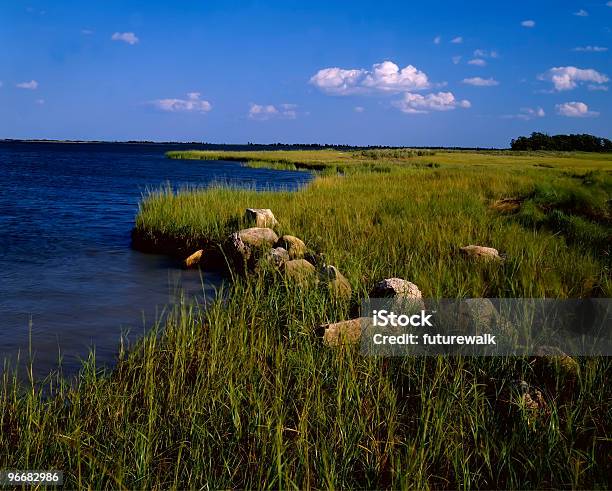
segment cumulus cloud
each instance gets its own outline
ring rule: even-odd
[[[430,84],[427,75],[412,65],[408,65],[401,69],[394,63],[390,61],[385,61],[381,63],[374,64],[370,70],[364,69],[346,69],[335,67],[327,68],[320,70],[310,79],[310,83],[326,93],[336,95],[346,95],[372,92],[385,93],[395,93],[413,90],[422,90],[428,88]]]
[[[459,44],[463,43],[463,37],[459,36],[457,36],[451,40],[451,43],[455,44]]]
[[[212,106],[209,101],[203,100],[201,98],[201,94],[197,92],[192,92],[187,94],[187,98],[183,99],[173,98],[159,99],[149,102],[159,110],[167,112],[194,112],[205,113],[212,110]]]
[[[534,20],[525,20],[521,22],[521,26],[528,28],[531,28],[535,27],[536,24]]]
[[[35,90],[37,89],[39,85],[37,81],[35,80],[30,80],[32,81],[18,83],[17,82],[16,87],[23,89],[31,90]]]
[[[132,32],[127,32],[119,33],[121,32],[116,32],[111,36],[111,40],[116,41],[121,41],[131,45],[137,44],[139,42],[139,38]]]
[[[433,43],[437,45],[441,43],[441,36],[436,36],[435,38],[434,36]]]
[[[471,107],[471,103],[466,100],[456,100],[454,95],[450,92],[441,92],[424,95],[408,92],[403,94],[403,98],[393,103],[393,105],[405,113],[412,114],[423,114],[432,111],[446,111],[453,110],[458,107],[463,108],[467,108]]]
[[[573,51],[578,52],[607,52],[608,48],[607,47],[595,46],[588,45],[588,46],[574,48]]]
[[[476,58],[468,61],[468,64],[476,66],[486,66],[486,64],[487,64],[485,60],[480,58]]]
[[[480,77],[474,77],[470,78],[465,78],[462,82],[469,85],[483,87],[487,87],[500,85],[498,81],[492,78],[485,79]]]
[[[540,107],[533,108],[527,107],[520,108],[520,109],[518,114],[504,115],[503,118],[508,119],[518,119],[526,121],[531,120],[536,118],[540,118],[545,116],[545,111]]]
[[[599,115],[599,113],[594,111],[590,111],[587,104],[580,102],[567,102],[562,104],[558,104],[555,106],[558,114],[562,116],[569,117],[595,117]]]
[[[270,105],[251,104],[248,115],[250,119],[262,121],[273,119],[294,119],[297,117],[296,106],[295,104],[282,104],[278,106]]]
[[[589,15],[587,11],[583,9],[581,9],[579,10],[572,15],[582,17],[586,17]]]
[[[593,69],[582,69],[572,66],[554,67],[538,77],[539,80],[552,81],[555,91],[562,91],[574,89],[580,84],[588,82],[595,84],[603,84],[609,81],[607,76]]]

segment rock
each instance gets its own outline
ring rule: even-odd
[[[512,213],[518,210],[522,204],[522,200],[518,198],[505,198],[495,201],[491,206],[491,208],[502,213]]]
[[[185,259],[183,263],[186,268],[191,268],[196,266],[201,262],[204,251],[201,249],[195,252]]]
[[[252,224],[256,227],[263,228],[270,228],[275,227],[278,223],[271,210],[269,209],[251,208],[247,208],[245,212],[244,219],[246,223]]]
[[[580,368],[578,362],[573,358],[565,353],[560,348],[549,346],[541,346],[536,349],[535,354],[536,358],[535,361],[541,370],[548,371],[552,370],[553,372],[558,370],[567,378],[573,380],[578,377]]]
[[[348,280],[339,271],[335,266],[327,265],[323,265],[320,272],[321,279],[326,282],[330,290],[339,297],[346,299],[350,299],[352,292],[351,286]]]
[[[307,248],[304,242],[300,239],[294,236],[288,235],[283,235],[276,244],[277,247],[282,247],[288,251],[290,259],[303,259],[307,251]]]
[[[363,318],[353,319],[324,325],[319,328],[323,331],[323,343],[328,346],[338,346],[344,344],[354,344],[359,343],[362,332],[362,324]]]
[[[529,410],[534,412],[541,411],[545,411],[547,408],[547,404],[540,390],[534,390],[532,393],[528,392],[522,394],[522,402],[525,408]]]
[[[370,293],[370,297],[375,298],[382,298],[397,297],[409,299],[422,299],[422,294],[418,287],[415,284],[400,278],[387,278],[377,283],[371,291]]]
[[[253,268],[259,255],[254,253],[270,248],[279,238],[271,229],[267,228],[253,227],[255,228],[244,229],[230,235],[226,241],[223,249],[229,260],[233,263],[234,267],[241,269],[245,267],[249,269]]]
[[[314,284],[317,280],[316,271],[315,267],[311,263],[304,259],[288,260],[284,265],[283,270],[286,279],[291,280],[298,284],[305,285],[310,283]]]
[[[475,245],[469,245],[461,248],[460,247],[460,251],[467,257],[474,259],[489,261],[493,260],[496,261],[503,261],[503,257],[499,254],[498,250],[493,248]]]
[[[241,230],[236,233],[243,243],[253,248],[272,247],[278,240],[278,236],[272,229],[264,227],[254,227]]]
[[[287,250],[281,247],[277,247],[272,249],[271,249],[265,257],[266,260],[277,268],[280,268],[291,259]]]

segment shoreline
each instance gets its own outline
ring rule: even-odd
[[[318,332],[321,325],[338,329],[356,315],[352,308],[382,278],[403,278],[421,290],[423,298],[551,297],[558,298],[612,296],[604,247],[597,241],[607,233],[606,188],[612,163],[601,159],[534,157],[468,155],[437,155],[396,160],[381,158],[367,166],[362,162],[341,162],[347,172],[338,176],[335,153],[309,156],[317,161],[327,158],[335,172],[318,174],[308,185],[294,192],[217,188],[150,194],[141,204],[133,232],[134,246],[184,259],[198,246],[218,244],[230,233],[242,228],[245,208],[270,208],[278,221],[277,234],[297,236],[343,274],[352,289],[351,299],[339,299],[332,289],[279,280],[277,274],[264,271],[229,282],[225,294],[205,306],[179,304],[162,324],[143,337],[133,351],[120,351],[115,371],[104,375],[91,360],[85,364],[76,388],[54,380],[54,397],[47,400],[25,386],[21,392],[6,379],[0,387],[0,455],[29,455],[28,464],[43,468],[59,468],[78,454],[86,456],[80,468],[64,468],[67,481],[75,487],[82,480],[92,487],[194,487],[227,488],[291,487],[388,488],[460,487],[464,482],[456,468],[471,474],[475,488],[607,487],[610,479],[604,437],[609,426],[611,358],[554,356],[526,357],[365,357],[356,346],[326,346]],[[499,260],[481,260],[477,255],[489,251],[474,245],[475,257],[461,255],[461,246],[479,244],[500,250]],[[542,459],[525,468],[525,451],[537,447]],[[566,464],[578,454],[583,459],[578,475]],[[131,472],[141,464],[145,470],[141,475]],[[421,165],[426,159],[439,167]]]

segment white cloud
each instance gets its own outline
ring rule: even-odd
[[[116,32],[111,36],[111,40],[116,41],[121,41],[131,45],[137,44],[139,42],[139,38],[132,32],[127,32],[119,33],[121,32]]]
[[[453,64],[457,65],[458,64],[459,64],[462,58],[462,56],[453,56],[452,59]]]
[[[310,79],[310,83],[326,93],[336,95],[346,95],[372,92],[385,93],[395,93],[413,90],[423,90],[430,86],[427,75],[410,64],[400,70],[397,64],[388,61],[373,65],[371,70],[363,69],[344,69],[336,67],[321,69]]]
[[[476,58],[468,61],[468,64],[478,66],[486,66],[486,64],[487,64],[485,60],[480,58]]]
[[[528,107],[524,107],[520,109],[518,114],[505,115],[501,117],[505,119],[518,119],[526,121],[531,120],[537,118],[545,117],[545,111],[540,107],[532,108]]]
[[[498,58],[499,55],[497,51],[493,50],[489,51],[484,49],[476,49],[472,55],[476,58]]]
[[[455,44],[459,44],[463,43],[463,37],[459,36],[457,36],[451,40],[451,43]]]
[[[582,17],[586,17],[589,15],[587,11],[583,9],[581,9],[579,10],[572,15]]]
[[[602,84],[609,81],[607,76],[592,69],[582,69],[571,66],[565,67],[555,67],[540,75],[538,79],[552,82],[556,91],[562,91],[574,89],[581,83],[590,82],[594,84]]]
[[[599,115],[599,112],[590,111],[587,104],[580,102],[566,102],[568,103],[558,104],[555,106],[558,114],[567,117],[595,117]]]
[[[535,27],[536,24],[534,20],[525,20],[521,22],[521,26],[528,28],[531,28]]]
[[[466,100],[457,101],[451,92],[441,92],[424,95],[407,92],[403,96],[399,101],[394,101],[393,105],[405,113],[412,114],[423,114],[432,111],[444,111],[453,110],[458,107],[465,108],[471,107],[471,103]]]
[[[462,81],[465,84],[482,87],[487,87],[500,85],[498,81],[492,78],[485,79],[480,77],[475,77],[471,78],[467,78]]]
[[[590,84],[586,87],[591,91],[605,91],[607,92],[609,88],[605,85],[598,85]]]
[[[578,52],[607,52],[608,48],[607,47],[595,46],[588,45],[588,46],[574,48],[573,51]]]
[[[437,45],[441,43],[441,38],[440,36],[436,36],[433,40],[433,43]]]
[[[282,104],[277,107],[273,105],[267,105],[251,104],[249,110],[248,117],[251,119],[263,121],[271,119],[294,119],[297,117],[296,106],[295,104]]]
[[[361,113],[365,111],[365,108],[361,106],[357,106],[355,107],[354,108],[354,112]]]
[[[23,82],[16,84],[16,87],[23,89],[31,90],[35,90],[37,89],[39,85],[37,81],[36,80],[32,80],[28,82]]]
[[[187,99],[182,99],[174,98],[160,99],[149,102],[160,110],[168,112],[196,112],[205,113],[212,110],[212,105],[207,100],[201,100],[201,94],[197,92],[192,92],[187,94]]]

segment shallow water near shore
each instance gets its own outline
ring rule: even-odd
[[[19,353],[22,361],[29,358],[31,338],[34,377],[41,378],[56,368],[60,354],[65,375],[75,374],[82,360],[94,346],[98,365],[112,365],[117,353],[121,334],[127,331],[129,340],[134,341],[150,327],[165,309],[181,296],[201,302],[213,296],[222,279],[216,274],[182,270],[174,260],[163,256],[139,253],[130,248],[130,235],[140,198],[147,190],[169,185],[174,188],[204,186],[217,182],[260,189],[297,189],[311,179],[310,173],[248,168],[234,162],[198,162],[165,159],[164,152],[179,146],[109,144],[0,143],[0,359],[14,363]]]

